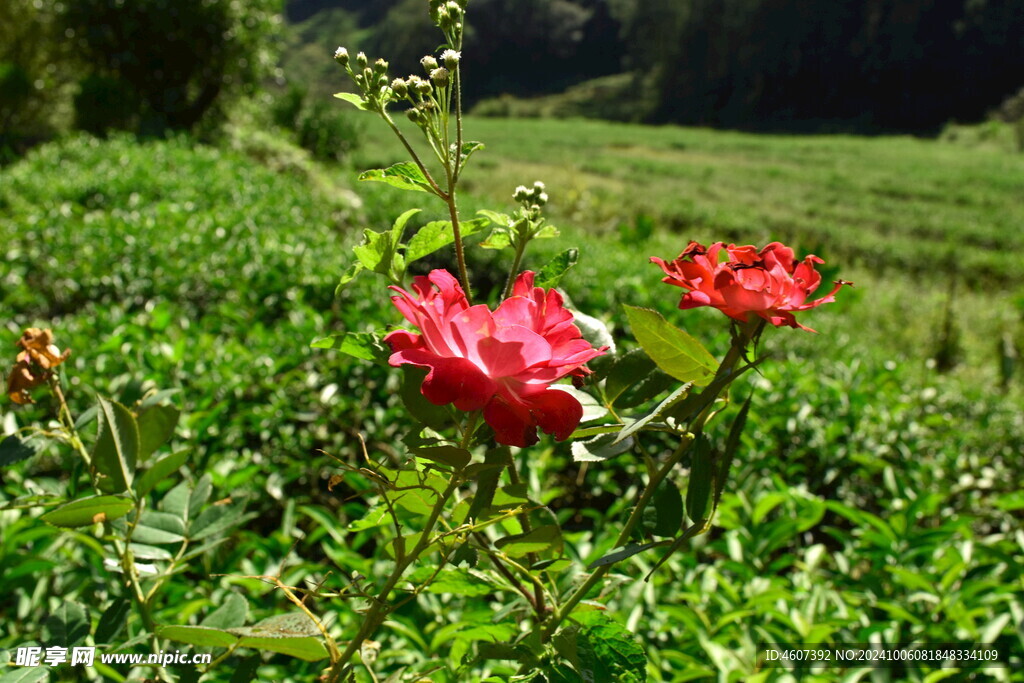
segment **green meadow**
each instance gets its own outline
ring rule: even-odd
[[[842,278],[856,283],[803,320],[818,334],[784,328],[766,333],[763,348],[774,357],[734,393],[738,402],[755,386],[747,430],[714,528],[649,579],[653,559],[640,554],[614,569],[617,590],[600,598],[616,618],[650,644],[649,681],[796,681],[757,661],[761,642],[977,642],[1008,652],[1018,667],[965,672],[910,664],[892,669],[823,670],[803,681],[1024,681],[1024,495],[1019,488],[1024,438],[1024,381],[1018,358],[1024,335],[1024,154],[906,137],[786,137],[582,121],[470,117],[466,137],[486,143],[467,172],[462,210],[511,210],[514,186],[543,179],[551,196],[549,217],[561,236],[532,244],[524,266],[536,270],[564,249],[579,247],[580,262],[560,284],[575,307],[629,336],[622,303],[655,308],[721,355],[730,340],[716,310],[678,311],[679,289],[663,284],[649,256],[675,257],[691,239],[759,244],[778,239],[825,258],[825,281]],[[308,344],[325,335],[400,322],[381,282],[365,276],[334,294],[364,228],[383,229],[422,196],[355,180],[358,171],[404,160],[400,145],[366,120],[358,148],[346,165],[322,166],[287,144],[244,129],[233,146],[207,147],[185,138],[140,143],[126,135],[100,140],[82,136],[46,144],[0,171],[0,344],[7,367],[24,326],[51,327],[60,346],[74,351],[65,373],[71,407],[84,410],[96,391],[129,405],[151,388],[170,389],[183,417],[171,447],[189,449],[187,472],[212,475],[213,498],[246,501],[241,526],[205,557],[154,611],[159,624],[180,624],[220,603],[233,591],[249,595],[257,618],[287,611],[287,600],[253,576],[279,570],[288,584],[319,583],[326,593],[345,586],[338,564],[370,576],[386,558],[369,531],[349,528],[367,509],[357,489],[327,487],[337,469],[330,457],[359,459],[361,436],[373,453],[397,454],[405,427],[396,374]],[[72,456],[54,449],[0,469],[0,651],[39,637],[37,617],[60,598],[105,605],[115,587],[88,593],[103,577],[102,555],[39,523],[29,509],[2,509],[25,491],[62,491]],[[556,511],[573,558],[598,557],[590,532],[629,507],[644,467],[630,456],[580,467],[565,444],[549,443],[538,455],[530,493]],[[378,671],[443,666],[471,644],[512,635],[476,626],[489,600],[472,595],[446,605],[441,595],[423,594],[391,615]],[[510,266],[511,254],[480,249],[471,238],[470,266],[478,291],[496,295]],[[259,662],[260,680],[314,680],[318,666],[276,655]],[[0,409],[5,432],[51,415],[52,404]],[[347,602],[323,598],[318,604],[343,630],[359,618]],[[422,269],[451,266],[451,256],[424,258]],[[440,202],[413,220],[419,225],[444,213]],[[491,675],[507,678],[516,668],[497,666]],[[442,668],[432,680],[459,680]],[[227,666],[207,680],[230,680]]]

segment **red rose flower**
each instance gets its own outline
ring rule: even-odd
[[[393,352],[388,362],[393,366],[408,364],[430,368],[420,390],[436,406],[451,403],[461,411],[483,410],[484,420],[494,429],[498,443],[522,447],[537,442],[537,427],[561,440],[573,433],[582,416],[582,406],[571,394],[549,387],[557,380],[570,375],[579,376],[586,373],[585,363],[604,352],[583,339],[559,293],[533,286],[534,274],[526,271],[517,278],[512,295],[492,311],[485,305],[470,306],[457,280],[445,270],[433,270],[429,276],[416,276],[413,285],[414,294],[396,286],[390,288],[398,294],[391,299],[405,318],[419,329],[419,333],[399,330],[384,337]]]
[[[691,242],[678,258],[669,263],[659,257],[651,257],[651,261],[659,265],[667,275],[662,281],[690,290],[682,296],[679,306],[682,310],[703,306],[713,306],[737,321],[746,322],[752,312],[776,326],[786,325],[814,332],[795,320],[794,312],[810,309],[835,300],[834,296],[842,286],[852,283],[840,280],[828,295],[813,301],[806,300],[820,285],[821,276],[814,268],[825,261],[811,254],[800,261],[796,260],[792,249],[778,242],[770,243],[758,252],[755,246],[716,243],[707,248],[696,242]],[[720,262],[723,249],[728,259]]]

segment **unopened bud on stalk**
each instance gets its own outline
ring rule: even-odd
[[[346,48],[342,47],[338,47],[334,54],[334,58],[337,62],[343,66],[347,66],[349,62],[349,54]]]
[[[421,64],[426,72],[429,74],[438,68],[438,61],[432,56],[428,55],[421,58]]]
[[[535,199],[536,203],[540,206],[544,206],[548,203],[549,197],[546,192],[541,192],[536,195]]]
[[[450,78],[448,70],[442,67],[441,68],[437,68],[430,72],[430,76],[431,80],[436,87],[447,87],[449,83]]]
[[[461,16],[464,12],[462,7],[458,3],[452,0],[445,5],[445,8],[451,16],[457,18]]]
[[[408,94],[408,85],[406,81],[400,78],[395,78],[391,83],[391,87],[396,96],[404,99]]]
[[[415,124],[420,125],[422,120],[421,113],[416,107],[407,110],[406,114],[408,119]]]
[[[368,59],[364,52],[359,52],[356,57],[356,65],[359,70],[364,70],[368,65]]]
[[[432,87],[430,83],[421,79],[416,85],[416,92],[420,95],[425,97],[428,96],[432,93]]]
[[[388,62],[381,58],[376,61],[374,65],[374,71],[379,74],[384,74],[387,70],[389,65]]]
[[[513,197],[516,202],[524,202],[529,199],[531,194],[530,190],[526,187],[521,185],[515,189]]]
[[[534,184],[534,189],[539,192],[543,192],[547,189],[546,188],[545,184],[541,181],[536,181]]]
[[[445,67],[453,71],[458,65],[461,59],[461,52],[450,49],[448,49],[441,53],[441,59],[444,63]]]

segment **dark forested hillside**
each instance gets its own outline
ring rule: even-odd
[[[950,120],[978,120],[1024,84],[1024,2],[1020,0],[472,0],[471,33],[466,46],[473,75],[468,101],[504,93],[525,97],[558,92],[581,80],[628,71],[635,71],[652,95],[637,108],[655,121],[756,129],[930,132]],[[291,0],[287,12],[293,21],[304,20],[329,7],[354,12],[368,37],[360,48],[388,54],[395,71],[416,70],[418,58],[433,47],[422,0]]]

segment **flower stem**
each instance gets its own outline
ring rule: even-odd
[[[676,466],[694,440],[694,433],[701,431],[711,412],[713,401],[708,401],[707,408],[701,412],[690,426],[690,433],[683,436],[678,447],[659,469],[653,474],[627,521],[617,538],[614,547],[622,547],[628,542],[660,485]],[[555,632],[560,625],[595,586],[608,574],[612,565],[606,564],[598,568],[554,612],[541,633],[541,643],[546,642]],[[716,373],[715,379],[723,378],[732,373],[738,361],[743,357],[747,344],[757,337],[764,325],[763,321],[746,323],[734,336],[732,344]],[[720,391],[726,391],[729,385],[725,384]]]

